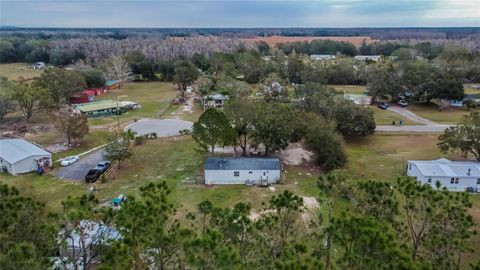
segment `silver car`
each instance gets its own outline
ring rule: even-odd
[[[61,164],[63,166],[68,166],[78,161],[79,160],[79,156],[69,156],[62,159]]]

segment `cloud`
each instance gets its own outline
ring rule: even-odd
[[[0,24],[32,27],[373,27],[396,26],[480,26],[480,0],[405,0],[401,1],[379,0],[300,0],[290,1],[268,0],[257,1],[251,0],[181,0],[175,1],[161,0],[22,0],[1,0]]]

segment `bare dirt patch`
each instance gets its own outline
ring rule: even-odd
[[[288,165],[299,165],[305,163],[310,162],[314,154],[313,153],[309,151],[304,149],[302,145],[299,143],[295,143],[290,145],[285,150],[281,151],[280,155],[282,159],[283,163],[287,164]]]
[[[270,36],[268,37],[260,37],[241,39],[243,41],[249,43],[253,43],[261,41],[267,42],[266,43],[271,46],[274,46],[281,43],[310,41],[317,40],[328,40],[350,42],[359,47],[364,41],[367,45],[368,44],[378,41],[367,36],[348,37],[338,36],[280,36]]]

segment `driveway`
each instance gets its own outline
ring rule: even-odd
[[[402,126],[398,125],[382,125],[376,127],[376,132],[396,132],[419,133],[441,133],[447,128],[452,125],[443,125],[422,117],[412,112],[407,109],[397,106],[390,106],[388,110],[396,113],[417,123],[422,124],[417,126],[403,125]]]
[[[412,112],[407,109],[397,106],[392,106],[388,108],[388,110],[396,113],[417,123],[425,125],[439,125],[439,124],[428,119],[422,117]]]
[[[414,126],[401,126],[395,125],[397,126],[389,125],[377,126],[375,131],[378,132],[399,132],[420,133],[441,133],[447,128],[451,126],[449,125],[443,125],[438,124],[434,125]]]
[[[171,119],[143,119],[135,123],[128,125],[125,129],[126,132],[129,128],[134,131],[139,135],[145,135],[154,132],[156,133],[158,137],[166,137],[179,135],[179,131],[185,129],[192,130],[193,123],[188,121]]]
[[[68,179],[73,180],[82,180],[83,182],[85,176],[88,171],[96,166],[99,162],[103,160],[103,150],[98,150],[88,155],[81,157],[79,161],[70,165],[65,167],[61,167],[60,169],[53,172],[54,175],[60,178]]]

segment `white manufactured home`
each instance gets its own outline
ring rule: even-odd
[[[277,183],[280,179],[280,171],[281,169],[280,160],[276,158],[233,158],[211,157],[206,160],[204,170],[205,168],[205,184],[209,185],[218,184],[240,184],[263,185]]]
[[[442,188],[445,187],[451,191],[463,191],[480,192],[480,162],[460,161],[451,161],[444,158],[436,160],[412,160],[407,162],[407,175],[415,177],[421,184],[429,184],[435,188],[438,181],[440,183]]]
[[[41,172],[47,172],[52,165],[51,153],[23,139],[2,139],[0,142],[0,168],[2,171],[6,171],[13,175],[41,170]]]

